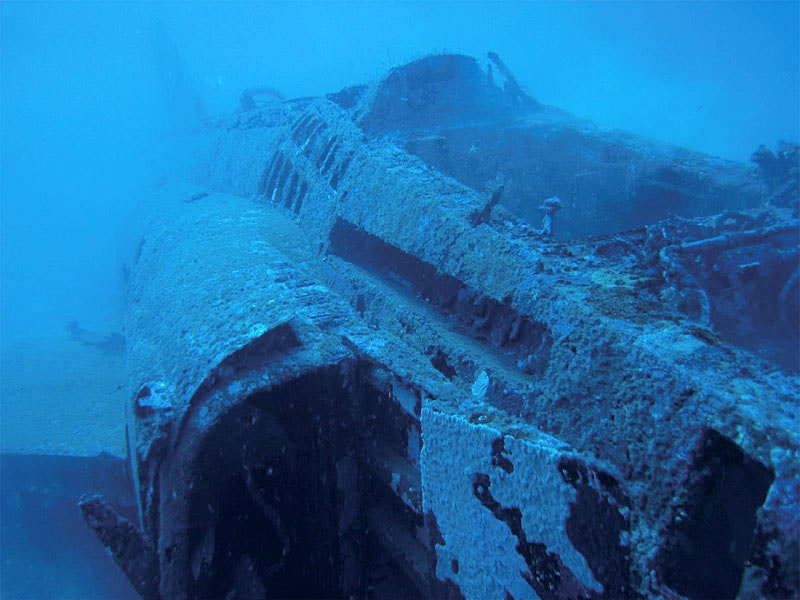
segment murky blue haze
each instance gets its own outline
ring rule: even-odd
[[[320,95],[381,78],[389,69],[425,55],[445,51],[483,57],[487,51],[497,52],[529,95],[609,129],[620,129],[746,163],[758,145],[800,140],[800,4],[796,2],[236,2],[3,2],[0,6],[0,345],[8,349],[0,366],[0,379],[25,376],[6,385],[0,403],[0,450],[24,454],[90,455],[96,451],[118,453],[121,441],[102,439],[116,413],[121,427],[122,410],[79,413],[74,424],[57,386],[87,375],[76,371],[69,351],[59,346],[68,322],[101,336],[119,330],[124,296],[123,254],[130,250],[121,229],[137,197],[151,189],[162,168],[152,151],[175,131],[174,122],[165,110],[151,35],[155,26],[166,32],[181,55],[210,116],[225,115],[237,109],[241,90],[258,85],[276,89],[286,98]],[[52,528],[23,529],[44,519],[72,519],[68,502],[48,516],[24,510],[39,483],[25,482],[25,465],[13,464],[2,477],[4,551],[0,598],[118,598],[133,591],[114,576],[111,562],[83,571],[104,555],[89,533],[78,545],[91,559],[63,558],[63,550],[82,525],[69,525],[57,536]],[[24,387],[39,379],[52,383],[53,393]],[[115,390],[116,373],[103,374],[109,393]],[[16,404],[29,397],[38,399],[31,411]],[[66,489],[88,477],[79,470]],[[83,446],[75,440],[101,439]]]
[[[798,139],[798,8],[795,2],[689,3],[615,3],[345,2],[194,3],[4,2],[2,8],[2,332],[4,339],[50,331],[75,318],[89,327],[103,327],[115,318],[118,266],[114,231],[129,199],[148,178],[148,150],[169,127],[162,113],[150,34],[154,21],[160,21],[182,55],[212,115],[234,111],[241,89],[267,84],[288,97],[318,95],[379,77],[392,67],[429,53],[444,50],[482,56],[488,50],[497,51],[531,96],[607,127],[623,129],[745,162],[760,143],[773,147],[779,139]]]

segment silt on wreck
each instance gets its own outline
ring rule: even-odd
[[[246,94],[240,112],[196,127],[175,144],[180,166],[143,204],[129,270],[127,424],[130,466],[138,501],[138,521],[125,520],[102,496],[82,499],[84,516],[144,598],[352,597],[457,599],[790,598],[800,593],[798,539],[798,221],[797,146],[758,150],[749,166],[623,133],[603,131],[528,96],[496,54],[482,60],[456,55],[432,55],[390,71],[382,81],[317,98],[282,100],[274,94]]]

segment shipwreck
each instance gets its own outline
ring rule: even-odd
[[[320,97],[283,100],[277,93],[246,93],[236,114],[199,125],[174,145],[179,165],[144,204],[133,227],[139,239],[128,266],[126,433],[139,518],[123,518],[110,498],[89,495],[81,500],[82,513],[143,598],[377,598],[485,599],[790,598],[800,593],[800,490],[798,486],[798,299],[800,295],[797,147],[760,148],[751,164],[737,163],[625,133],[604,131],[529,96],[495,53],[483,58],[438,54],[392,69],[383,80]]]

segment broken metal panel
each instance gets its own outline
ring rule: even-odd
[[[109,550],[116,563],[125,574],[136,590],[144,598],[153,598],[157,596],[158,569],[156,556],[152,549],[143,538],[141,530],[129,520],[119,515],[105,500],[101,495],[81,497],[79,504],[83,518],[98,537],[103,545]]]
[[[422,464],[424,510],[434,512],[444,541],[437,548],[437,578],[454,580],[468,600],[489,597],[503,597],[504,590],[516,598],[528,597],[541,586],[550,593],[568,594],[602,592],[604,586],[595,579],[586,561],[569,538],[567,529],[570,507],[576,500],[574,489],[562,479],[558,462],[569,453],[569,448],[555,439],[542,435],[534,439],[504,437],[493,427],[471,423],[461,415],[447,414],[426,408],[421,412],[424,437]]]
[[[747,168],[676,155],[592,131],[525,96],[496,56],[491,73],[467,58],[443,56],[399,68],[377,87],[355,89],[327,98],[275,103],[224,119],[189,142],[196,162],[188,171],[198,183],[257,202],[195,188],[170,187],[155,199],[131,272],[129,436],[145,541],[157,557],[160,598],[286,595],[386,595],[390,584],[410,597],[592,598],[781,596],[783,589],[796,590],[798,543],[797,375],[766,361],[737,338],[730,321],[739,309],[755,330],[777,312],[780,321],[755,346],[781,347],[771,341],[794,322],[792,261],[797,259],[796,210],[769,206],[700,219],[632,220],[638,228],[611,236],[565,242],[552,239],[561,218],[575,219],[557,199],[540,194],[535,204],[549,210],[541,230],[498,204],[516,176],[507,168],[534,169],[524,156],[488,167],[479,177],[495,182],[487,194],[458,172],[461,147],[438,146],[456,161],[449,167],[407,146],[440,120],[451,135],[497,132],[497,148],[538,135],[602,169],[629,162],[637,174],[669,161],[674,171],[637,182],[651,191],[633,211],[643,218],[661,215],[646,203],[677,190],[699,211],[716,210],[717,202],[740,186],[730,206],[753,206],[760,194]],[[777,280],[759,306],[743,309],[762,282]],[[708,577],[691,569],[713,554],[718,568]]]

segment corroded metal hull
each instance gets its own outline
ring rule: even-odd
[[[83,501],[84,512],[100,533],[118,532],[115,558],[147,598],[351,597],[506,598],[779,598],[798,593],[797,376],[791,367],[796,351],[798,234],[796,200],[769,201],[771,188],[750,168],[629,136],[600,132],[526,96],[496,56],[485,67],[466,57],[439,55],[396,69],[378,86],[349,89],[329,97],[269,103],[202,128],[185,141],[180,176],[193,182],[162,187],[142,210],[141,238],[130,268],[128,437],[141,523],[120,523],[98,497]]]

